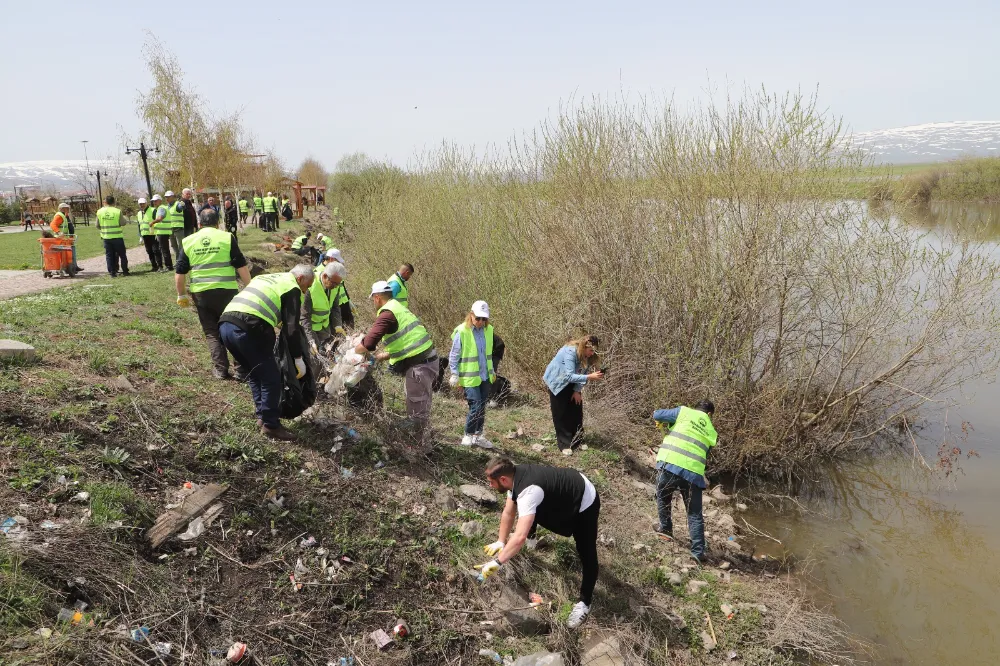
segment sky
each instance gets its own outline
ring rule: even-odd
[[[820,105],[857,132],[930,122],[1000,119],[1000,65],[995,46],[1000,3],[876,0],[829,3],[781,1],[693,3],[662,0],[455,2],[268,2],[220,0],[160,2],[7,2],[0,13],[7,28],[0,73],[8,95],[0,110],[0,162],[82,158],[85,138],[90,159],[118,152],[123,132],[134,135],[142,128],[135,111],[137,94],[152,85],[141,54],[150,33],[179,58],[187,84],[217,113],[239,112],[262,146],[273,149],[292,168],[309,155],[331,168],[341,156],[357,151],[405,165],[413,155],[446,141],[480,149],[534,128],[565,104],[598,96],[629,100],[651,97],[691,104],[761,85],[774,92],[818,90]],[[30,45],[16,38],[21,31],[30,36]]]

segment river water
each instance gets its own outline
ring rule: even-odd
[[[859,636],[877,645],[874,663],[953,666],[1000,663],[1000,384],[991,376],[966,385],[955,406],[925,414],[916,442],[931,465],[944,438],[964,451],[957,462],[960,469],[952,476],[929,475],[916,458],[862,460],[820,473],[796,493],[797,504],[783,500],[780,512],[756,507],[749,521],[782,542],[760,541],[757,550],[774,556],[793,555],[799,562],[816,597]],[[930,231],[933,242],[952,243],[965,239],[987,242],[987,250],[1000,261],[1000,206],[936,203],[906,219],[907,224]],[[968,457],[968,450],[975,450],[980,457]]]

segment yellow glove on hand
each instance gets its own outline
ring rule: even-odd
[[[345,330],[342,326],[338,326],[334,328],[334,333],[342,336],[346,335]]]
[[[190,299],[187,295],[177,296],[177,304],[181,307],[190,307],[191,304]]]
[[[300,379],[304,377],[306,373],[306,366],[304,360],[300,357],[294,359],[295,366],[297,371],[296,378]]]
[[[496,560],[492,560],[489,562],[481,565],[477,565],[475,568],[481,570],[478,579],[480,582],[484,581],[498,571],[501,565]]]
[[[483,549],[484,553],[491,557],[495,557],[498,553],[502,551],[505,546],[504,542],[498,540],[491,544],[484,546]]]

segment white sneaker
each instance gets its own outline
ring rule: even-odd
[[[561,451],[564,456],[570,456],[574,453],[573,452],[572,448],[566,448]]]
[[[581,601],[574,605],[572,610],[567,620],[567,625],[569,629],[574,629],[580,626],[589,614],[591,608]]]
[[[474,441],[474,436],[467,434],[462,437],[461,444],[463,446],[469,446],[473,445]]]
[[[492,442],[484,438],[480,433],[474,436],[472,443],[477,446],[484,449],[493,449],[494,447]]]

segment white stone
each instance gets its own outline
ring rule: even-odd
[[[33,360],[37,358],[37,353],[34,347],[28,344],[18,341],[5,339],[0,341],[0,359],[12,359],[16,358],[28,361]]]

